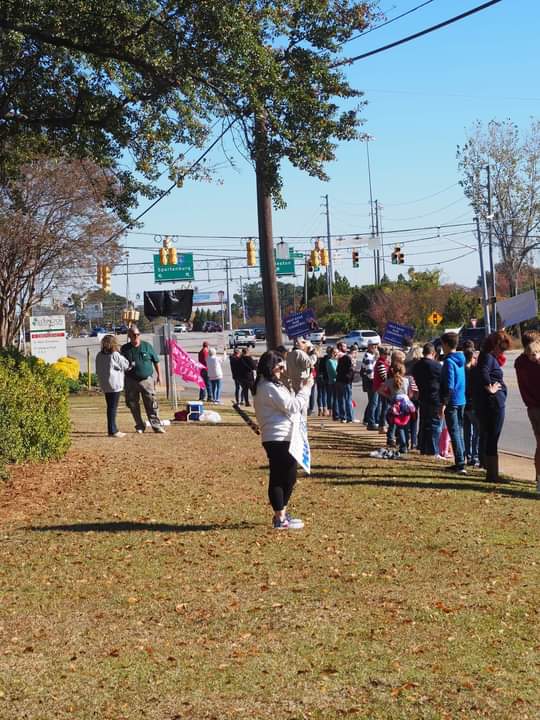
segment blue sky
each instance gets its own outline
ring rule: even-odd
[[[540,3],[535,0],[503,0],[499,4],[434,33],[356,63],[346,71],[353,86],[365,92],[364,131],[375,138],[369,143],[373,197],[380,201],[383,231],[470,222],[473,215],[458,185],[456,146],[463,143],[473,121],[510,118],[524,129],[540,109],[538,31],[540,24]],[[234,158],[234,168],[224,162],[223,151],[216,150],[211,159],[220,166],[219,182],[197,184],[190,181],[166,198],[144,217],[144,228],[125,237],[133,269],[145,269],[133,263],[150,262],[155,234],[235,236],[257,236],[255,181],[252,166],[236,152],[233,142],[225,140],[224,146]],[[325,184],[285,165],[283,169],[286,210],[274,213],[274,236],[323,236],[326,227],[321,205],[323,195],[329,194],[332,234],[370,232],[369,191],[365,143],[353,142],[340,145],[336,161],[326,167],[331,180]],[[384,236],[385,244],[399,238],[407,263],[399,268],[441,267],[447,281],[473,286],[478,274],[478,256],[471,251],[477,244],[468,227],[436,231],[429,230]],[[417,12],[345,45],[346,56],[358,55],[442,21],[480,4],[480,0],[435,0]],[[210,271],[197,272],[194,284],[201,292],[225,289],[223,265],[211,257],[228,255],[245,259],[244,242],[239,239],[185,239],[177,241],[178,251],[192,251],[209,260]],[[360,269],[352,270],[351,256],[352,238],[336,239],[336,270],[358,285],[373,282],[373,264],[366,249],[361,250]],[[420,4],[420,0],[381,0],[380,6],[389,19]],[[156,288],[149,274],[130,277],[130,295]],[[245,281],[258,279],[253,270],[233,271],[234,287],[240,274]],[[388,262],[392,247],[385,246],[387,274],[394,279],[399,269]],[[125,279],[113,277],[113,290],[125,294]],[[311,244],[310,240],[289,240],[295,249],[304,250]],[[303,284],[301,270],[295,282]]]

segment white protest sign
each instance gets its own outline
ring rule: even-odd
[[[505,327],[529,320],[537,317],[537,304],[536,295],[534,290],[529,291],[503,301],[497,302],[497,312],[501,319],[501,325]]]
[[[65,316],[59,315],[57,316],[42,316],[30,318],[30,332],[31,354],[36,357],[40,358],[48,363],[54,363],[61,357],[67,356],[67,349],[65,325]]]

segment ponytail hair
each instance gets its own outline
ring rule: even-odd
[[[396,359],[392,362],[391,367],[393,382],[395,391],[398,392],[403,388],[404,384],[404,380],[406,373],[405,364],[399,360]]]

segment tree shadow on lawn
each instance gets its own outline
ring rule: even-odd
[[[345,486],[364,485],[380,487],[423,489],[464,490],[491,494],[495,493],[512,497],[527,499],[540,500],[540,495],[533,491],[528,491],[499,484],[487,483],[480,479],[476,480],[445,481],[429,480],[430,476],[415,474],[403,474],[403,468],[397,469],[395,474],[399,473],[400,479],[377,479],[368,477],[362,478],[356,478],[348,476],[343,473],[336,474],[330,479],[326,473],[313,473],[312,477],[321,478],[321,484],[330,484],[336,486]],[[418,477],[426,477],[426,482],[422,482]]]
[[[253,529],[258,525],[250,522],[232,523],[190,524],[180,524],[158,523],[127,521],[104,521],[96,522],[51,525],[41,526],[29,526],[23,529],[38,532],[73,532],[77,533],[92,532],[107,533],[140,532],[185,533]]]

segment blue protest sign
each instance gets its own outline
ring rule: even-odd
[[[308,334],[319,327],[316,321],[314,312],[310,307],[303,311],[291,313],[284,318],[283,322],[285,330],[289,338],[293,338]]]
[[[405,326],[397,323],[388,322],[383,335],[382,342],[388,344],[395,346],[402,347],[410,346],[415,334],[415,329],[409,326]]]

